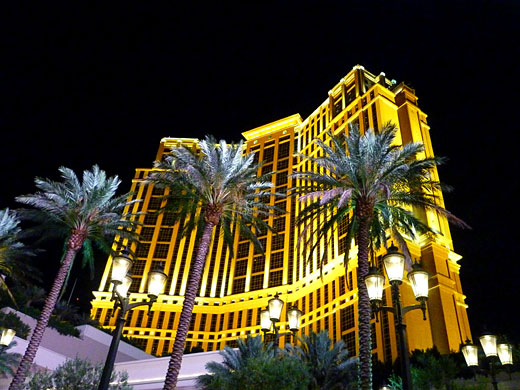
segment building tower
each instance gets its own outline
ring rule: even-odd
[[[264,254],[256,252],[251,244],[235,233],[233,259],[225,248],[217,227],[212,241],[187,339],[187,347],[200,347],[206,351],[221,349],[226,345],[234,345],[237,337],[260,334],[259,313],[277,292],[285,302],[284,312],[293,304],[303,311],[302,332],[328,330],[332,339],[344,339],[353,356],[358,352],[357,319],[356,251],[352,250],[348,270],[344,268],[345,227],[340,225],[328,244],[322,242],[310,262],[303,261],[306,257],[296,246],[299,229],[295,221],[300,205],[294,197],[276,201],[276,206],[286,211],[268,219],[278,234],[267,233],[259,237],[266,250]],[[360,66],[356,66],[329,91],[327,99],[304,120],[298,114],[243,132],[248,152],[255,153],[257,161],[263,162],[262,173],[274,171],[272,179],[277,192],[285,192],[294,185],[291,172],[313,169],[310,163],[299,159],[295,153],[311,155],[318,151],[312,140],[317,137],[326,138],[326,131],[337,133],[345,131],[349,123],[357,123],[362,131],[380,126],[389,121],[399,125],[398,142],[424,142],[426,156],[434,156],[426,116],[419,108],[414,90],[402,83],[388,80],[384,73],[373,75]],[[163,190],[140,185],[152,168],[138,168],[131,189],[142,202],[134,205],[134,211],[150,212],[142,218],[141,242],[135,250],[134,281],[130,289],[132,299],[146,298],[146,273],[161,262],[168,277],[164,295],[160,296],[149,317],[144,309],[129,313],[124,335],[135,339],[150,353],[160,356],[171,353],[192,256],[196,249],[195,236],[181,237],[178,226],[167,213],[151,213],[160,208]],[[421,312],[411,312],[406,316],[410,350],[430,348],[435,345],[442,354],[458,349],[460,344],[471,336],[459,275],[461,256],[454,252],[449,227],[445,218],[429,211],[414,211],[438,233],[424,235],[409,244],[412,257],[420,260],[431,276],[427,320],[423,322]],[[382,313],[381,321],[373,323],[373,352],[381,361],[392,361],[398,356],[392,316]],[[114,325],[109,279],[111,262],[109,257],[98,291],[93,291],[92,317],[108,328]],[[162,138],[156,159],[179,145],[196,148],[198,140],[183,138]],[[416,303],[411,289],[405,280],[402,292],[405,305]],[[318,260],[323,255],[325,260],[322,279],[318,266]],[[384,299],[390,304],[390,292],[386,287]]]

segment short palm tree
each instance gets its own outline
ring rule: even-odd
[[[20,216],[36,222],[35,232],[47,237],[56,236],[66,238],[66,252],[61,262],[59,269],[34,330],[25,353],[9,388],[11,390],[21,390],[28,371],[33,361],[67,274],[77,253],[83,248],[84,256],[92,255],[92,243],[103,249],[108,249],[115,235],[134,240],[136,224],[131,216],[121,216],[124,208],[128,203],[129,195],[115,196],[120,181],[117,176],[107,178],[106,173],[95,166],[89,171],[84,171],[82,183],[71,169],[63,167],[59,169],[63,180],[59,182],[38,178],[34,181],[39,191],[34,194],[16,197],[16,200],[34,208],[20,210]]]
[[[312,251],[321,241],[333,236],[330,231],[336,230],[342,220],[347,222],[345,266],[349,258],[349,250],[354,239],[358,247],[358,263],[357,278],[358,296],[360,384],[362,390],[371,389],[371,332],[370,327],[371,307],[364,279],[369,270],[369,255],[381,247],[387,245],[387,232],[391,235],[410,261],[409,254],[404,236],[414,239],[417,234],[431,229],[410,211],[415,207],[432,210],[447,217],[451,221],[461,225],[465,224],[443,208],[438,197],[441,186],[432,173],[438,163],[442,162],[437,158],[419,157],[424,150],[422,143],[411,143],[399,146],[393,144],[397,129],[395,125],[388,123],[378,132],[369,129],[363,136],[356,125],[350,125],[348,135],[335,136],[329,133],[330,146],[319,139],[315,141],[323,153],[320,157],[305,157],[319,168],[314,171],[297,173],[293,176],[304,182],[294,193],[301,195],[300,202],[307,202],[299,216],[299,222],[304,225],[303,231],[309,238],[303,237],[303,243]],[[325,213],[331,218],[318,218]]]
[[[261,336],[252,337],[248,336],[246,340],[238,339],[238,349],[233,349],[227,346],[219,353],[223,358],[222,362],[211,362],[205,365],[209,374],[202,375],[197,378],[197,384],[201,390],[233,390],[237,389],[260,390],[275,388],[281,390],[309,390],[310,377],[307,366],[296,356],[276,354],[273,343],[263,344]]]
[[[13,347],[17,344],[14,340],[8,347],[3,349],[0,354],[0,377],[5,377],[14,375],[14,370],[19,363],[21,356],[17,353],[8,353],[9,348]]]
[[[198,384],[203,388],[214,388],[216,383],[224,381],[234,372],[245,368],[249,360],[254,359],[261,361],[268,361],[275,358],[276,354],[272,343],[264,344],[261,336],[252,337],[248,336],[245,340],[241,338],[237,339],[237,350],[227,346],[219,352],[223,359],[222,363],[215,362],[211,362],[206,365],[209,374],[202,375],[197,380]]]
[[[16,304],[14,297],[7,285],[5,279],[6,276],[11,276],[18,280],[25,278],[26,271],[30,271],[30,266],[26,261],[28,256],[32,256],[35,254],[20,241],[21,229],[19,225],[19,220],[15,213],[8,209],[0,210],[0,288],[6,291],[10,297],[12,301]]]
[[[297,357],[305,363],[312,379],[309,390],[337,390],[346,388],[348,384],[354,382],[354,374],[357,360],[353,358],[349,358],[349,353],[343,340],[333,343],[329,336],[328,331],[324,330],[318,333],[311,332],[310,334],[299,337],[300,345],[294,346],[290,344],[286,345],[286,350],[289,354]]]
[[[262,220],[273,207],[268,205],[263,200],[271,195],[272,183],[257,175],[259,166],[254,161],[254,155],[244,155],[242,142],[235,145],[227,144],[224,140],[217,143],[211,136],[199,142],[200,153],[185,147],[174,148],[164,160],[156,163],[157,170],[147,182],[159,187],[170,189],[167,197],[167,207],[180,222],[184,224],[184,234],[197,228],[198,240],[198,248],[192,263],[180,318],[165,383],[164,390],[175,390],[183,354],[184,346],[196,296],[209,248],[212,235],[216,226],[220,224],[225,242],[232,248],[232,228],[237,226],[243,236],[248,238],[258,247],[262,247],[251,228],[264,230],[270,227]]]

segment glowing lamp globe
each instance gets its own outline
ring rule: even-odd
[[[133,262],[129,255],[127,248],[118,255],[113,258],[112,265],[111,281],[116,283],[114,284],[122,283],[124,279],[128,273],[133,264]]]
[[[498,345],[497,350],[500,361],[502,365],[512,365],[513,363],[513,357],[512,344],[501,343],[499,344]]]
[[[384,265],[388,278],[390,282],[396,282],[401,283],[403,278],[404,272],[404,264],[405,256],[399,252],[397,247],[392,244],[388,249],[387,254],[383,257],[383,261]]]
[[[492,334],[484,334],[479,338],[483,349],[486,356],[487,357],[497,356],[497,336]]]
[[[269,311],[268,309],[265,309],[260,312],[260,322],[261,330],[265,332],[269,331],[271,327],[272,323],[270,318]]]
[[[302,311],[297,308],[297,307],[293,306],[287,313],[289,329],[294,332],[296,332],[299,330],[301,323]]]
[[[116,285],[115,288],[118,294],[123,297],[127,297],[128,291],[132,283],[132,276],[128,273],[124,278],[121,284]]]
[[[7,328],[3,328],[5,329],[1,329],[0,338],[0,345],[5,346],[9,346],[13,339],[16,333],[15,330]]]
[[[385,279],[377,267],[371,267],[368,274],[365,278],[365,282],[368,292],[369,298],[371,302],[382,302],[383,289],[384,285]]]
[[[153,270],[148,273],[148,295],[151,297],[157,298],[163,291],[166,282],[167,276],[165,273],[159,270]]]
[[[275,321],[275,322],[279,321],[284,303],[279,297],[277,293],[273,298],[268,301],[268,308],[271,321]]]
[[[461,348],[463,355],[468,366],[468,367],[477,366],[478,366],[478,350],[477,346],[473,345],[469,340],[467,340],[465,345]]]
[[[412,264],[412,271],[408,273],[408,278],[412,287],[416,300],[426,299],[428,298],[429,286],[429,275],[418,263]]]

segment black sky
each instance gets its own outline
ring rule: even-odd
[[[80,171],[97,163],[110,174],[118,174],[124,181],[121,190],[128,191],[134,167],[150,167],[162,136],[199,137],[210,134],[230,140],[240,140],[240,132],[295,113],[307,117],[327,96],[327,91],[357,63],[374,73],[385,72],[388,78],[404,81],[417,90],[420,108],[427,113],[435,153],[449,158],[449,163],[440,169],[441,179],[455,187],[455,192],[446,196],[447,207],[474,227],[470,232],[452,228],[455,250],[463,256],[461,276],[474,337],[478,335],[483,325],[516,338],[514,315],[518,310],[518,235],[516,226],[520,218],[516,201],[518,190],[518,134],[519,30],[520,4],[516,1],[471,1],[364,2],[360,1],[311,2],[197,2],[192,6],[122,3],[89,8],[56,2],[40,5],[15,2],[2,6],[0,80],[1,177],[0,208],[15,207],[14,196],[34,190],[32,179],[37,176],[57,178],[57,167],[64,165]],[[97,286],[105,257],[99,257],[97,280],[80,282],[76,292],[82,304],[89,302],[88,286]],[[57,265],[51,254],[38,260],[48,272]]]

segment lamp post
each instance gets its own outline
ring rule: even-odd
[[[490,376],[494,390],[498,390],[498,385],[496,377],[495,363],[498,361],[504,366],[513,364],[512,351],[512,345],[505,343],[501,343],[497,345],[497,336],[490,333],[485,333],[479,338],[483,350],[489,365],[488,375]],[[478,367],[478,347],[474,345],[467,339],[465,344],[461,349],[467,365],[470,367]]]
[[[3,328],[1,329],[0,330],[0,352],[3,352],[9,346],[13,339],[16,333],[15,330],[7,328]]]
[[[295,306],[292,306],[287,312],[288,325],[291,332],[281,333],[279,332],[280,328],[276,324],[279,322],[284,302],[280,299],[277,293],[273,298],[268,301],[268,307],[260,312],[260,321],[261,329],[264,334],[264,340],[272,326],[275,336],[274,344],[277,349],[279,337],[283,335],[292,335],[295,341],[296,339],[296,334],[300,328],[301,322],[302,311]]]
[[[372,306],[372,310],[376,313],[376,321],[378,321],[377,316],[380,311],[390,312],[394,314],[396,333],[398,336],[399,350],[401,367],[401,374],[403,382],[403,389],[408,390],[412,389],[409,354],[407,342],[406,329],[406,325],[404,322],[404,315],[412,310],[419,309],[423,311],[423,319],[426,320],[426,302],[428,298],[428,286],[429,274],[417,263],[413,264],[412,269],[408,274],[408,278],[412,287],[415,297],[420,304],[403,307],[400,298],[399,286],[402,282],[404,274],[404,255],[392,244],[388,249],[387,253],[383,258],[384,267],[391,286],[393,307],[383,306],[382,301],[383,290],[385,279],[383,274],[375,267],[371,267],[369,274],[365,277],[365,281]]]
[[[148,306],[148,313],[150,314],[152,306],[163,289],[166,281],[167,275],[163,272],[159,270],[153,270],[148,273],[148,301],[131,303],[129,302],[128,291],[132,282],[132,278],[129,271],[133,263],[126,249],[113,259],[111,278],[111,283],[113,284],[112,297],[111,301],[114,301],[114,309],[120,308],[116,322],[116,326],[113,332],[113,336],[101,378],[98,388],[98,390],[107,390],[109,385],[114,364],[125,321],[126,314],[135,308],[141,306]]]

